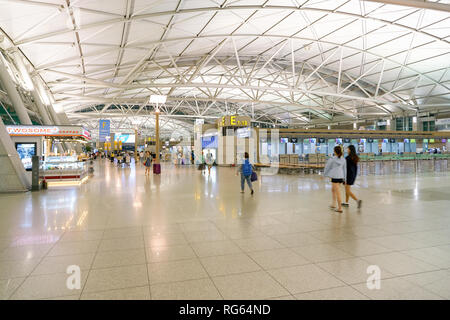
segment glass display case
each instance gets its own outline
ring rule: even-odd
[[[87,177],[88,173],[88,163],[83,161],[78,161],[76,156],[50,156],[45,158],[41,163],[40,174],[42,179],[49,181],[79,181]]]

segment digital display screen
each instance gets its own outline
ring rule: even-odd
[[[343,141],[343,139],[341,138],[336,138],[336,144],[341,145],[342,145]]]
[[[446,139],[441,139],[443,140],[440,142],[445,143],[448,141]]]
[[[373,138],[368,138],[367,141],[369,143],[373,143],[373,141],[374,143]]]
[[[388,143],[388,139],[383,139],[383,143]]]
[[[287,138],[280,138],[280,143],[288,143],[289,141],[289,139]]]
[[[115,141],[119,142],[120,140],[123,144],[126,143],[135,143],[135,135],[133,134],[116,134],[115,137]]]
[[[318,138],[319,143],[325,143],[325,141],[326,143],[325,138]]]
[[[345,138],[343,139],[344,143],[351,143],[351,139],[347,138]]]
[[[298,142],[298,138],[291,138],[290,141],[292,143],[297,143]]]
[[[310,138],[310,143],[312,144],[316,144],[316,138]]]
[[[434,139],[430,139],[429,141],[430,143],[434,143],[436,141]]]
[[[394,138],[390,138],[389,141],[391,143],[395,143],[396,141],[396,139]]]
[[[409,143],[410,141],[410,139],[404,139],[404,143]]]
[[[416,143],[416,139],[412,139],[411,138],[410,143]]]
[[[37,155],[37,147],[36,143],[16,143],[15,146],[21,160],[24,166],[24,167],[27,171],[31,171],[32,169],[32,156]]]
[[[360,139],[360,142],[358,142],[362,144],[365,143],[366,139]]]

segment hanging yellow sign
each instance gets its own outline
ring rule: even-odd
[[[232,127],[234,126],[239,127],[243,127],[250,126],[251,120],[251,118],[247,116],[242,116],[235,115],[231,116],[224,116],[219,119],[218,123],[219,127]]]

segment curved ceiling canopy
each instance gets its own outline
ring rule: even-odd
[[[194,118],[203,118],[207,121],[229,113],[247,114],[260,123],[296,126],[384,118],[430,110],[450,110],[450,5],[444,1],[392,0],[386,1],[331,0],[47,0],[0,0],[0,27],[6,38],[2,49],[19,49],[35,72],[43,79],[58,105],[64,109],[71,120],[94,128],[99,118],[112,118],[117,126],[130,125],[152,128],[153,124],[148,114],[155,108],[149,102],[150,94],[167,95],[167,102],[160,110],[166,118],[165,128],[170,131],[182,128],[191,129]]]

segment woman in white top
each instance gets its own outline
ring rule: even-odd
[[[332,186],[332,205],[329,207],[337,212],[342,213],[342,206],[340,185],[345,183],[347,175],[346,162],[343,156],[342,149],[340,146],[335,146],[334,151],[334,156],[327,161],[324,172],[324,176],[331,178]],[[337,207],[335,205],[337,202]]]
[[[210,175],[210,171],[212,166],[213,166],[214,161],[213,156],[211,152],[208,152],[206,158],[206,162],[208,169],[208,175]]]

